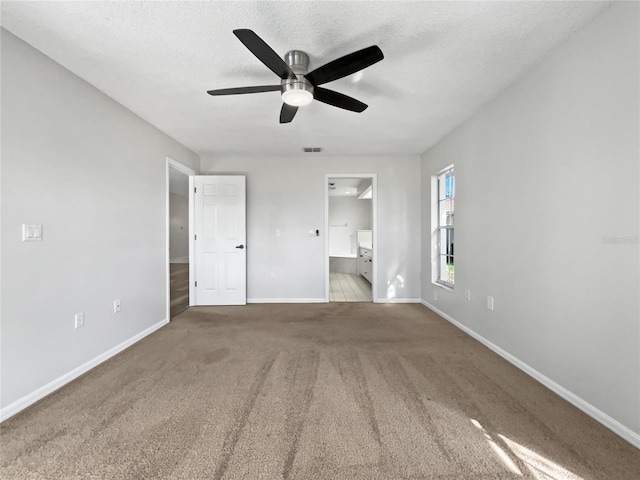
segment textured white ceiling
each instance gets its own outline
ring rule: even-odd
[[[255,2],[22,2],[2,1],[1,25],[197,153],[223,155],[300,155],[302,146],[324,147],[324,155],[388,155],[420,154],[500,92],[550,50],[607,7],[609,2],[379,2]],[[281,100],[278,92],[212,98],[204,92],[210,89],[280,83],[278,78],[262,64],[231,33],[236,28],[251,28],[282,56],[291,49],[305,50],[311,58],[311,69],[351,52],[377,43],[386,58],[358,74],[324,85],[370,104],[361,115],[316,102],[301,109],[291,124],[278,124]]]

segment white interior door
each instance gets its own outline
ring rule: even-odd
[[[195,305],[246,305],[246,213],[245,176],[230,175],[228,176],[195,176],[194,212],[195,240]]]

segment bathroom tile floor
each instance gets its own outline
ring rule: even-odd
[[[372,289],[371,285],[364,277],[357,275],[333,272],[330,272],[330,302],[372,302]]]

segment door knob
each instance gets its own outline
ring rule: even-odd
[[[239,245],[234,248],[240,249],[244,249],[245,248],[244,245]]]

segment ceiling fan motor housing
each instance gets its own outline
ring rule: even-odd
[[[281,81],[283,101],[293,106],[298,106],[310,103],[313,99],[314,87],[304,76],[308,72],[309,58],[304,51],[294,50],[287,53],[284,58],[286,63],[296,75],[296,79],[284,79]]]

